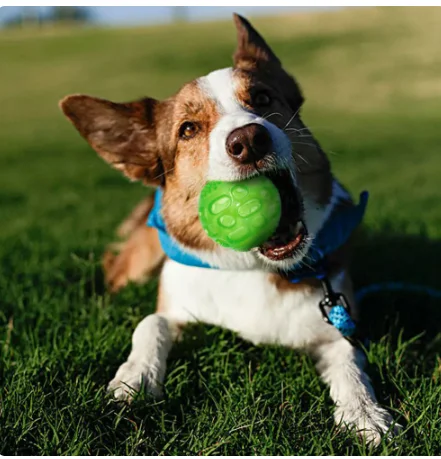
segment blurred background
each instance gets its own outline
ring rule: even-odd
[[[197,21],[230,16],[234,12],[238,12],[243,15],[249,14],[256,15],[275,14],[285,12],[305,12],[317,10],[329,10],[341,8],[325,6],[320,7],[310,6],[286,7],[213,7],[205,6],[191,7],[175,6],[153,7],[124,7],[120,6],[108,7],[92,7],[71,6],[67,7],[5,7],[0,14],[0,20],[3,25],[8,27],[17,25],[22,26],[36,25],[41,26],[61,21],[67,21],[85,24],[90,23],[107,26],[138,25],[173,22],[174,21]]]
[[[82,413],[90,413],[89,401],[95,396],[97,418],[102,415],[99,392],[126,352],[134,326],[154,307],[154,285],[127,288],[116,298],[106,295],[99,262],[105,246],[114,239],[115,228],[148,190],[126,180],[98,157],[61,114],[57,102],[68,93],[85,93],[117,101],[127,101],[146,96],[164,98],[175,93],[184,82],[230,65],[237,35],[230,16],[234,8],[136,7],[2,7],[0,13],[0,343],[3,354],[0,369],[7,376],[2,408],[3,418],[8,420],[4,441],[10,451],[61,454],[65,443],[72,440],[71,454],[101,451],[124,452],[130,426],[110,428],[99,422],[85,423]],[[357,244],[353,270],[356,287],[380,281],[405,281],[440,287],[441,231],[440,187],[441,183],[440,118],[441,96],[441,9],[421,7],[357,8],[248,8],[236,9],[250,19],[303,88],[306,99],[302,117],[330,156],[335,173],[354,195],[367,188],[371,196],[362,237]],[[402,370],[417,375],[408,390],[420,391],[423,373],[427,384],[439,384],[439,367],[441,310],[438,301],[430,297],[386,292],[371,300],[365,316],[371,337],[401,342],[401,329],[407,339],[421,333],[424,339],[412,340],[413,354],[406,348],[406,358],[392,357],[384,341],[378,366],[388,362],[387,386],[380,398],[388,397],[396,383],[390,383]],[[314,451],[311,437],[327,432],[312,418],[311,436],[295,430],[304,455]],[[205,366],[188,379],[190,387],[199,387],[198,399],[202,405],[205,392],[199,384],[199,371],[208,379],[219,372]],[[414,400],[421,412],[431,413],[420,401],[420,395],[399,393],[392,405],[399,407],[398,398]],[[430,399],[426,404],[435,410],[421,426],[439,418],[438,405]],[[65,406],[73,421],[58,420],[59,406]],[[197,369],[205,348],[189,353]],[[162,444],[175,445],[166,428]],[[77,437],[69,435],[72,424],[82,429]],[[288,380],[286,387],[302,389],[302,384]],[[165,410],[169,427],[175,407]],[[150,438],[136,428],[135,438]],[[229,334],[224,344],[229,352],[232,338]],[[439,452],[439,441],[433,440],[433,451]],[[316,397],[321,398],[322,388],[317,385]],[[423,434],[415,433],[416,444]],[[203,443],[206,435],[196,435]]]

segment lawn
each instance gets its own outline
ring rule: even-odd
[[[128,29],[64,28],[0,32],[0,262],[0,453],[4,455],[189,454],[264,454],[271,455],[340,454],[441,455],[441,301],[425,295],[402,293],[380,293],[365,299],[363,319],[374,341],[368,353],[369,371],[379,399],[406,429],[394,442],[384,442],[373,452],[350,434],[339,433],[333,424],[331,402],[325,385],[317,378],[312,360],[301,354],[277,347],[256,347],[223,330],[209,326],[192,328],[172,353],[165,385],[166,398],[158,403],[143,395],[131,407],[118,407],[105,396],[105,386],[129,352],[133,327],[155,307],[155,282],[142,286],[130,286],[115,297],[105,291],[99,260],[117,225],[147,190],[130,183],[104,164],[75,132],[58,110],[57,101],[66,94],[83,92],[120,101],[146,96],[167,97],[186,81],[229,64],[236,35],[231,21]],[[365,188],[372,192],[365,227],[357,243],[353,269],[357,288],[378,281],[406,281],[440,288],[441,235],[440,180],[441,176],[440,119],[441,93],[441,9],[419,8],[354,9],[257,19],[253,21],[304,88],[307,99],[303,116],[330,155],[336,175],[356,194]]]

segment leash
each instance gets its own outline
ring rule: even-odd
[[[357,303],[362,302],[366,296],[377,293],[388,292],[407,292],[419,294],[425,294],[432,298],[441,299],[441,290],[430,287],[423,285],[404,282],[382,282],[380,283],[374,283],[361,288],[355,292],[355,296]]]
[[[343,294],[334,291],[328,278],[324,276],[321,280],[323,294],[323,298],[320,302],[319,305],[324,321],[333,326],[354,346],[365,349],[369,347],[369,339],[363,337],[357,334],[357,329],[356,324],[351,317],[351,309],[349,303]],[[361,303],[367,296],[377,293],[390,292],[406,292],[418,294],[424,294],[432,298],[441,299],[441,290],[419,284],[400,282],[383,282],[379,283],[374,283],[361,288],[355,292],[355,298],[357,303]]]
[[[420,284],[409,283],[405,282],[378,282],[380,283],[375,283],[362,287],[355,292],[355,301],[359,304],[368,296],[374,294],[388,292],[404,292],[427,295],[429,297],[441,300],[441,289],[437,289]],[[352,336],[347,336],[343,335],[350,343],[361,349],[364,353],[369,348],[370,344],[369,338],[365,338],[364,340],[356,339]]]

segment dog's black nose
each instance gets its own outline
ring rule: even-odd
[[[261,159],[270,152],[272,146],[272,142],[270,134],[264,126],[255,123],[243,126],[232,131],[226,141],[226,148],[229,155],[236,161],[243,164],[254,163]]]

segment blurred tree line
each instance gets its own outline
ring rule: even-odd
[[[3,27],[24,27],[29,25],[38,26],[63,22],[66,23],[84,23],[93,22],[94,19],[92,10],[87,7],[79,6],[56,6],[43,9],[39,7],[20,7],[16,13],[5,19],[1,22]]]

